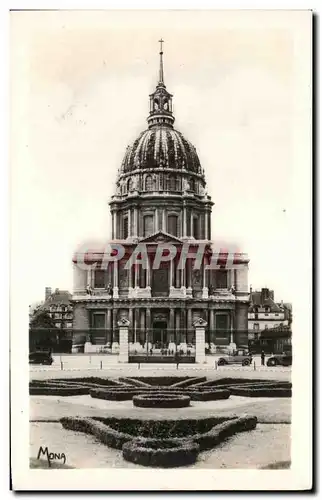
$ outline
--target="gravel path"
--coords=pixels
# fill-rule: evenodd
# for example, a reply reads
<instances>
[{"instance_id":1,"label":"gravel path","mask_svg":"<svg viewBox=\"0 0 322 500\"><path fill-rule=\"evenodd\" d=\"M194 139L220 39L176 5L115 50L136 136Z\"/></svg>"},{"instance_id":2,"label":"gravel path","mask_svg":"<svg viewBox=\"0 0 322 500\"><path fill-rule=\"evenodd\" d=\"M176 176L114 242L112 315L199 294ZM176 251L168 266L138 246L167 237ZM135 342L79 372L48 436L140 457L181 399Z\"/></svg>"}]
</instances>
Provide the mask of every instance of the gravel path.
<instances>
[{"instance_id":1,"label":"gravel path","mask_svg":"<svg viewBox=\"0 0 322 500\"><path fill-rule=\"evenodd\" d=\"M238 434L223 443L216 449L200 453L198 460L195 464L185 468L209 468L214 469L237 468L251 469L265 467L273 463L290 461L290 425L263 425L259 424L255 430ZM50 453L65 453L67 466L78 468L145 468L123 460L121 451L109 448L99 442L92 436L63 429L60 423L42 423L30 423L30 457L34 459L38 456L39 446L48 447Z\"/></svg>"},{"instance_id":2,"label":"gravel path","mask_svg":"<svg viewBox=\"0 0 322 500\"><path fill-rule=\"evenodd\" d=\"M147 419L156 417L156 410L133 407L132 401L126 401L118 402L101 400L92 398L88 395L63 397L53 396L30 396L30 420L34 421L47 420L56 421L65 416L120 416L136 418L143 417ZM157 418L176 419L201 416L242 414L251 415L256 415L260 423L291 423L291 398L250 398L235 396L231 396L226 400L203 402L192 402L192 407L179 409L157 409Z\"/></svg>"}]
</instances>

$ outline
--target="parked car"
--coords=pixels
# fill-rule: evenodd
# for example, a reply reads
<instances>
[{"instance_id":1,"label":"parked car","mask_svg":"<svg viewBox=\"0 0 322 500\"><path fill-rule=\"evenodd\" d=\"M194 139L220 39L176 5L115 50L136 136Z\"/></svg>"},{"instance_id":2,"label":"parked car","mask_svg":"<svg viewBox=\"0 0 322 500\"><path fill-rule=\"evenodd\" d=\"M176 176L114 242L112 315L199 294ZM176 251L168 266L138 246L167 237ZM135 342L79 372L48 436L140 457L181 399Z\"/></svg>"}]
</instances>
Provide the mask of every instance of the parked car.
<instances>
[{"instance_id":1,"label":"parked car","mask_svg":"<svg viewBox=\"0 0 322 500\"><path fill-rule=\"evenodd\" d=\"M249 366L252 362L252 356L249 352L248 350L242 349L237 349L230 354L223 356L220 357L217 362L219 366L221 366L231 364L240 364L243 366Z\"/></svg>"},{"instance_id":2,"label":"parked car","mask_svg":"<svg viewBox=\"0 0 322 500\"><path fill-rule=\"evenodd\" d=\"M273 356L270 357L267 361L267 366L291 366L292 364L292 354L290 353L285 353L281 354L277 354Z\"/></svg>"},{"instance_id":3,"label":"parked car","mask_svg":"<svg viewBox=\"0 0 322 500\"><path fill-rule=\"evenodd\" d=\"M44 351L37 351L29 354L29 363L32 364L37 364L50 365L53 363L53 359L51 353L52 352Z\"/></svg>"}]
</instances>

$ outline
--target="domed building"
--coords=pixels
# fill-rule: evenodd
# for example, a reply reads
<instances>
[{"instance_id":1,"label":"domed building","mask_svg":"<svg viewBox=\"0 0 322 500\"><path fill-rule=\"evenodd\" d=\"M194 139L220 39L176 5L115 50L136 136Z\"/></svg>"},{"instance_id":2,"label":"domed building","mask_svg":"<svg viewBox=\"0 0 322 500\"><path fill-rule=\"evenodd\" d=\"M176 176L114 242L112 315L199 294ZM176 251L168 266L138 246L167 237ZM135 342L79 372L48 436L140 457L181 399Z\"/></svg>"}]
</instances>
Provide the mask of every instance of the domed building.
<instances>
[{"instance_id":1,"label":"domed building","mask_svg":"<svg viewBox=\"0 0 322 500\"><path fill-rule=\"evenodd\" d=\"M168 92L164 81L163 52L161 47L159 77L156 89L149 97L148 127L127 148L117 176L115 193L109 203L112 220L112 234L108 245L122 247L122 256L104 263L104 249L92 249L86 256L87 270L78 264L85 259L79 252L74 257L74 350L102 350L115 353L122 351L122 360L134 361L143 356L168 362L177 350L188 361L203 361L205 352L213 352L220 346L247 344L248 283L248 259L246 254L234 254L230 267L227 252L219 253L214 267L214 244L211 239L211 212L214 204L207 193L205 175L195 147L174 126L175 120L172 103L173 96ZM202 255L199 267L195 265L197 255ZM124 338L119 337L126 335L127 354L124 353ZM172 256L166 256L167 247L171 248ZM155 260L162 261L156 266Z\"/></svg>"}]
</instances>

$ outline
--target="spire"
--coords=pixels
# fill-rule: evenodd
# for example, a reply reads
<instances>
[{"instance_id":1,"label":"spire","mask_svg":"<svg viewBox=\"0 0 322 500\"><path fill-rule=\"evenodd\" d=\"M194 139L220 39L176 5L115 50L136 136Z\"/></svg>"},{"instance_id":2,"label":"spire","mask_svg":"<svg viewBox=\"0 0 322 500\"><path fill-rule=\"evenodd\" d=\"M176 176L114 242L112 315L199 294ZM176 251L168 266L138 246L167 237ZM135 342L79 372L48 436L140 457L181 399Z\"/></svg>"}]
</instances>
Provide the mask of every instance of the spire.
<instances>
[{"instance_id":1,"label":"spire","mask_svg":"<svg viewBox=\"0 0 322 500\"><path fill-rule=\"evenodd\" d=\"M160 45L160 61L159 78L159 85L164 85L164 79L163 62L163 49L162 45L164 42L165 41L161 38L159 41Z\"/></svg>"},{"instance_id":2,"label":"spire","mask_svg":"<svg viewBox=\"0 0 322 500\"><path fill-rule=\"evenodd\" d=\"M156 126L167 126L172 128L174 123L175 119L173 115L172 104L172 96L166 89L164 82L163 59L163 45L164 41L162 38L159 40L160 46L160 56L159 79L155 92L152 94L150 94L150 111L148 119L149 128Z\"/></svg>"}]
</instances>

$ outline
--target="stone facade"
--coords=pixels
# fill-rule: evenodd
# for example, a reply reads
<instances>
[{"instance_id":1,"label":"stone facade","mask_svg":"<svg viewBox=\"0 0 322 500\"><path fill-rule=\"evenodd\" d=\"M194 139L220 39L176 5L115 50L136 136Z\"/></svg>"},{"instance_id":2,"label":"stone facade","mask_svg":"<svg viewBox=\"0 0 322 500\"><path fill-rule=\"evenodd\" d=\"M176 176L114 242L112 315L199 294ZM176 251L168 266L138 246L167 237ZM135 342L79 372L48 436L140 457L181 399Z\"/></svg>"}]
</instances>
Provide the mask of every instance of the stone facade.
<instances>
[{"instance_id":1,"label":"stone facade","mask_svg":"<svg viewBox=\"0 0 322 500\"><path fill-rule=\"evenodd\" d=\"M142 132L132 145L127 147L124 159L118 173L115 192L110 202L112 222L111 245L122 245L124 253L123 259L105 264L102 249L92 252L84 258L84 254L76 254L74 258L74 278L75 330L83 328L91 330L91 343L98 344L118 345L122 361L128 360L123 345L129 344L131 352L168 349L173 345L183 350L193 350L197 361L203 362L205 354L205 344L224 345L239 342L233 333L247 328L248 294L248 256L240 253L234 255L234 263L225 264L225 256L219 256L217 268L208 268L213 256L211 236L211 214L213 202L207 193L205 175L194 146L178 131L174 129L174 118L172 110L172 95L167 92L164 82L161 53L160 77L155 92L150 95L150 110L148 118L148 129ZM176 258L165 259L156 270L155 262L162 244L173 247ZM199 270L194 268L196 259L188 258L182 267L180 260L186 249L195 256L201 247L203 256ZM137 251L139 245L145 250L144 265L136 259L134 264L127 266L128 262ZM85 269L78 265L79 260L97 264L95 269ZM120 326L120 321L128 321L128 327ZM195 322L199 318L203 326Z\"/></svg>"}]
</instances>

